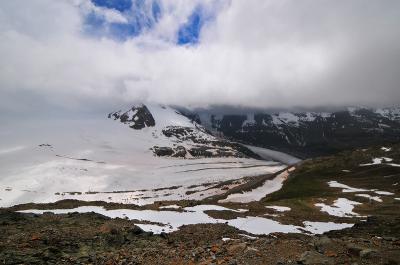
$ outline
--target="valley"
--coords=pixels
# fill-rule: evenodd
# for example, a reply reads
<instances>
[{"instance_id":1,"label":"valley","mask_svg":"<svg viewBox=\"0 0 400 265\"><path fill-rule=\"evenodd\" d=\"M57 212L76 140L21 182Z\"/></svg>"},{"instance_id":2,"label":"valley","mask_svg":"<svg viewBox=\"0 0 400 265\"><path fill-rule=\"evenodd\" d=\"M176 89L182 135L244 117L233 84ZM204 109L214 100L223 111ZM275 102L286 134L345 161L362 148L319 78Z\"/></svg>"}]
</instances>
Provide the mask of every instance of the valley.
<instances>
[{"instance_id":1,"label":"valley","mask_svg":"<svg viewBox=\"0 0 400 265\"><path fill-rule=\"evenodd\" d=\"M1 195L0 227L2 234L0 258L9 264L29 262L35 263L61 261L66 264L92 263L139 264L156 262L162 264L260 264L271 263L290 264L333 264L355 262L366 264L396 264L400 247L400 234L398 208L400 204L400 149L398 144L375 145L341 152L333 155L302 160L284 153L254 146L244 145L210 134L206 129L172 109L156 106L145 107L144 116L135 116L144 105L131 108L128 114L108 115L115 118L83 123L76 121L64 123L62 133L71 137L67 145L57 141L54 135L37 135L29 141L2 150L2 164ZM155 147L176 149L177 145L183 147L185 154L181 156L157 154ZM164 249L158 254L145 255L155 249ZM204 151L193 156L192 150L200 148ZM285 243L294 246L290 250L284 247ZM82 236L76 232L82 229L86 231ZM143 117L154 122L141 122ZM141 126L133 129L132 122Z\"/></svg>"}]
</instances>

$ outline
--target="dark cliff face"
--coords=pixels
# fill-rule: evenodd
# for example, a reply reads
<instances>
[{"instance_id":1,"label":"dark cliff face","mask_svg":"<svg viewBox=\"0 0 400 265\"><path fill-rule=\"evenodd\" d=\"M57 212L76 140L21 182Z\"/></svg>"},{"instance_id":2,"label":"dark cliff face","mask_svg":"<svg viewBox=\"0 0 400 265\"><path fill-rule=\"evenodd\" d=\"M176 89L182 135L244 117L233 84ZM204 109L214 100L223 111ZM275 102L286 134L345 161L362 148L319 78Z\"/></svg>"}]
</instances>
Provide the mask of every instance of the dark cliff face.
<instances>
[{"instance_id":1,"label":"dark cliff face","mask_svg":"<svg viewBox=\"0 0 400 265\"><path fill-rule=\"evenodd\" d=\"M189 117L174 109L163 107L158 111L151 113L152 107L141 104L132 107L126 112L119 111L108 114L108 118L113 119L119 122L126 124L131 128L136 130L140 130L146 127L154 127L154 129L143 133L148 133L148 139L157 139L160 137L166 137L167 141L158 143L161 145L148 146L153 151L154 155L159 156L182 158L221 157L250 157L260 159L260 157L247 148L241 145L225 139L220 139L215 137L202 126L195 122L196 119L200 122L199 116L194 115ZM190 126L174 125L176 119L181 119L182 115L192 122ZM160 121L159 113L164 111L169 114L161 117L168 117L172 120L163 120L164 125L158 124L156 128L155 120Z\"/></svg>"},{"instance_id":2,"label":"dark cliff face","mask_svg":"<svg viewBox=\"0 0 400 265\"><path fill-rule=\"evenodd\" d=\"M279 113L275 114L259 113L248 115L221 115L217 119L215 115L210 115L208 120L203 124L211 124L210 129L217 133L222 134L227 138L254 145L275 149L293 154L304 158L309 157L331 154L345 149L362 147L374 144L381 144L389 142L396 142L400 141L400 121L398 113L398 109L382 111L377 111L369 109L355 109L342 111L331 113ZM247 116L251 116L250 120Z\"/></svg>"},{"instance_id":3,"label":"dark cliff face","mask_svg":"<svg viewBox=\"0 0 400 265\"><path fill-rule=\"evenodd\" d=\"M121 111L110 113L107 118L113 118L114 120L118 120L118 119L123 123L127 124L132 128L138 130L142 129L146 127L153 127L155 126L155 122L154 118L148 109L145 105L137 105L139 106L134 106L129 110L123 113Z\"/></svg>"}]
</instances>

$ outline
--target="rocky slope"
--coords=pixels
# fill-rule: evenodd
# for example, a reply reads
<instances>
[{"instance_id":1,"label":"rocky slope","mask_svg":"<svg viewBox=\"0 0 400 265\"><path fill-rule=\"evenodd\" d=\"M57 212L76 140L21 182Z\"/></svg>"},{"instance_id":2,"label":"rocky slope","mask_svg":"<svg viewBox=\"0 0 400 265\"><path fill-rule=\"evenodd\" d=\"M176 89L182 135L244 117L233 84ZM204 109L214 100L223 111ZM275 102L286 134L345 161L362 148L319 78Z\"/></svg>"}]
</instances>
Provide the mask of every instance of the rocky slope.
<instances>
[{"instance_id":1,"label":"rocky slope","mask_svg":"<svg viewBox=\"0 0 400 265\"><path fill-rule=\"evenodd\" d=\"M210 216L217 216L227 222L184 225L174 232L155 234L142 230L140 226L150 225L146 219L110 218L92 212L82 213L52 214L51 209L72 208L81 205L99 205L100 202L63 201L53 204L20 205L12 208L0 210L0 260L5 264L224 264L400 264L400 218L398 210L400 203L400 144L386 146L376 146L365 149L351 150L332 156L308 160L297 166L280 190L266 196L260 200L247 203L228 203L220 204L237 211L216 210L204 212ZM238 229L231 226L230 219L239 220L245 216L252 218L272 218L286 224L298 223L307 220L319 221L326 225L336 222L345 222L354 224L354 226L341 230L327 232L322 235L277 232L266 235L259 233L249 234L243 225ZM221 199L216 197L214 201L177 201L157 203L142 209L148 216L154 215L151 208L167 215L180 214L186 220L191 212L174 208L166 209L164 205L175 204L181 207L194 206L201 207L203 203L217 203ZM353 204L330 206L330 211L326 211L320 204L329 205L341 198L353 202ZM140 208L134 205L103 204L106 208L124 211L129 207ZM43 214L22 213L14 211L33 208L48 211ZM248 219L251 226L257 226Z\"/></svg>"},{"instance_id":2,"label":"rocky slope","mask_svg":"<svg viewBox=\"0 0 400 265\"><path fill-rule=\"evenodd\" d=\"M156 156L178 157L183 158L218 157L249 157L260 158L254 153L243 146L227 140L217 138L209 133L203 126L189 119L176 110L165 106L160 106L139 104L133 106L125 112L121 111L113 112L108 115L108 118L117 120L135 130L141 130L147 128L146 134L153 138L167 138L167 140L162 141L157 145L150 147Z\"/></svg>"},{"instance_id":3,"label":"rocky slope","mask_svg":"<svg viewBox=\"0 0 400 265\"><path fill-rule=\"evenodd\" d=\"M187 116L199 121L216 135L222 135L231 139L257 146L261 146L291 153L301 157L309 157L330 154L346 149L390 142L396 142L400 140L400 108L384 109L349 108L343 111L331 112L285 112L271 113L255 112L239 114L232 114L226 113L212 114L212 112L202 113L192 113Z\"/></svg>"}]
</instances>

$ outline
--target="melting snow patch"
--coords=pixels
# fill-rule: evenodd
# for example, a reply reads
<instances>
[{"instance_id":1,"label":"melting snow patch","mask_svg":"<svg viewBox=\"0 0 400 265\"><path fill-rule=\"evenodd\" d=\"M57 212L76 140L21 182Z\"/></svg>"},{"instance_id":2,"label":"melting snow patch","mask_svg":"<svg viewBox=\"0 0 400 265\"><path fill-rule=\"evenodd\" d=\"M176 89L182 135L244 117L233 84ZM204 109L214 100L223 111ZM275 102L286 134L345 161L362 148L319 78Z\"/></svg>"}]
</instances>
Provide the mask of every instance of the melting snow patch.
<instances>
[{"instance_id":1,"label":"melting snow patch","mask_svg":"<svg viewBox=\"0 0 400 265\"><path fill-rule=\"evenodd\" d=\"M185 207L184 210L191 212L201 212L213 210L220 211L228 211L241 212L241 211L228 208L222 206L214 205L196 205L198 206L189 207Z\"/></svg>"},{"instance_id":2,"label":"melting snow patch","mask_svg":"<svg viewBox=\"0 0 400 265\"><path fill-rule=\"evenodd\" d=\"M373 192L380 195L393 195L395 194L390 192L384 191L379 191L372 189L362 189L351 187L347 185L339 183L336 181L331 181L327 184L331 187L338 188L342 188L342 192L346 193L355 192ZM370 195L364 194L359 194L355 196L357 196L366 197ZM378 197L372 197L371 195L371 198L380 198Z\"/></svg>"},{"instance_id":3,"label":"melting snow patch","mask_svg":"<svg viewBox=\"0 0 400 265\"><path fill-rule=\"evenodd\" d=\"M235 202L246 203L254 201L258 201L265 197L265 196L281 189L284 181L288 178L290 169L287 170L277 175L274 179L270 180L266 180L263 185L248 192L231 194L225 199L219 201L220 203L231 202Z\"/></svg>"},{"instance_id":4,"label":"melting snow patch","mask_svg":"<svg viewBox=\"0 0 400 265\"><path fill-rule=\"evenodd\" d=\"M378 202L382 202L382 198L381 200L379 196L372 196L368 194L357 194L354 196L369 198L371 200L377 201Z\"/></svg>"},{"instance_id":5,"label":"melting snow patch","mask_svg":"<svg viewBox=\"0 0 400 265\"><path fill-rule=\"evenodd\" d=\"M377 194L382 195L394 195L394 193L385 191L373 191Z\"/></svg>"},{"instance_id":6,"label":"melting snow patch","mask_svg":"<svg viewBox=\"0 0 400 265\"><path fill-rule=\"evenodd\" d=\"M362 192L368 191L370 190L364 189L354 188L344 184L339 183L336 181L331 181L327 184L331 187L336 188L340 188L344 189L341 191L347 193L352 192Z\"/></svg>"},{"instance_id":7,"label":"melting snow patch","mask_svg":"<svg viewBox=\"0 0 400 265\"><path fill-rule=\"evenodd\" d=\"M333 204L334 205L327 205L323 203L318 203L314 206L321 207L321 211L326 212L330 215L334 216L343 217L347 217L358 216L358 214L353 212L355 205L360 205L361 203L349 200L345 198L340 198L336 200L335 200Z\"/></svg>"},{"instance_id":8,"label":"melting snow patch","mask_svg":"<svg viewBox=\"0 0 400 265\"><path fill-rule=\"evenodd\" d=\"M182 208L178 205L166 205L168 206L162 206L158 208L160 209L178 209Z\"/></svg>"},{"instance_id":9,"label":"melting snow patch","mask_svg":"<svg viewBox=\"0 0 400 265\"><path fill-rule=\"evenodd\" d=\"M400 200L400 198L393 198L396 200Z\"/></svg>"},{"instance_id":10,"label":"melting snow patch","mask_svg":"<svg viewBox=\"0 0 400 265\"><path fill-rule=\"evenodd\" d=\"M140 227L143 230L147 232L152 232L155 234L168 233L175 231L172 226L167 226L169 225L163 226L151 224L134 224Z\"/></svg>"},{"instance_id":11,"label":"melting snow patch","mask_svg":"<svg viewBox=\"0 0 400 265\"><path fill-rule=\"evenodd\" d=\"M193 207L187 207L183 209L187 212L165 211L143 210L120 209L106 210L105 208L96 206L85 206L72 209L40 210L27 210L19 212L42 214L45 212L52 212L56 214L63 214L75 212L83 213L90 212L94 212L112 218L126 218L128 219L152 222L158 224L136 224L145 231L152 232L157 234L163 232L168 233L178 230L180 226L185 225L205 223L213 224L214 223L226 223L229 225L252 234L267 234L279 232L286 233L301 233L305 231L316 233L325 232L334 229L339 229L348 225L328 223L305 222L305 227L282 224L276 221L265 218L251 216L238 218L230 220L215 219L207 215L204 211L209 210L232 210L224 207L213 205L201 205ZM248 236L245 237L254 238Z\"/></svg>"},{"instance_id":12,"label":"melting snow patch","mask_svg":"<svg viewBox=\"0 0 400 265\"><path fill-rule=\"evenodd\" d=\"M386 151L384 152L388 152L392 150L392 148L382 147L381 146L381 150Z\"/></svg>"},{"instance_id":13,"label":"melting snow patch","mask_svg":"<svg viewBox=\"0 0 400 265\"><path fill-rule=\"evenodd\" d=\"M266 206L266 208L272 209L279 212L284 212L292 210L290 209L292 208L281 206Z\"/></svg>"},{"instance_id":14,"label":"melting snow patch","mask_svg":"<svg viewBox=\"0 0 400 265\"><path fill-rule=\"evenodd\" d=\"M256 217L252 217L250 216L245 218L238 218L231 220L227 220L228 224L241 230L243 230L253 234L268 234L277 232L286 233L300 233L299 228L293 225L284 225L276 221L264 218Z\"/></svg>"},{"instance_id":15,"label":"melting snow patch","mask_svg":"<svg viewBox=\"0 0 400 265\"><path fill-rule=\"evenodd\" d=\"M204 223L217 223L220 221L210 217L202 211L181 212L171 211L138 210L123 209L111 210L106 210L104 207L90 206L77 207L79 208L69 209L45 210L32 210L20 211L23 212L41 214L45 212L52 212L56 214L63 214L75 212L83 213L88 212L95 212L111 218L127 218L133 220L147 221L165 224L165 226L161 226L151 225L153 226L139 224L141 228L146 231L157 232L161 232L163 228L167 232L177 231L180 226L185 225Z\"/></svg>"},{"instance_id":16,"label":"melting snow patch","mask_svg":"<svg viewBox=\"0 0 400 265\"><path fill-rule=\"evenodd\" d=\"M302 223L305 225L305 230L310 232L314 234L322 234L329 231L334 230L339 230L351 227L355 224L343 223L323 222L314 222L306 221Z\"/></svg>"},{"instance_id":17,"label":"melting snow patch","mask_svg":"<svg viewBox=\"0 0 400 265\"><path fill-rule=\"evenodd\" d=\"M381 158L374 158L372 159L372 163L360 164L360 166L366 166L375 165L382 164L382 162L390 162L394 160L391 158L383 157L379 157Z\"/></svg>"}]
</instances>

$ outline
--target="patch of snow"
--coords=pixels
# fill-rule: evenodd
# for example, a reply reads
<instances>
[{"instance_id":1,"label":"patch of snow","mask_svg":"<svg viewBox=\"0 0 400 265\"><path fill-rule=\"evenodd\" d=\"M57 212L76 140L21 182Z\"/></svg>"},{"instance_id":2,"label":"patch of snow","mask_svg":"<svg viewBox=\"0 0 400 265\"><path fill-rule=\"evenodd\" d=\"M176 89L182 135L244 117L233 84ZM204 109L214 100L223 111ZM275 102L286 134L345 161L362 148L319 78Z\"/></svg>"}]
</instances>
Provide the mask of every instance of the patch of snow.
<instances>
[{"instance_id":1,"label":"patch of snow","mask_svg":"<svg viewBox=\"0 0 400 265\"><path fill-rule=\"evenodd\" d=\"M222 238L222 241L226 242L231 240L231 238Z\"/></svg>"},{"instance_id":2,"label":"patch of snow","mask_svg":"<svg viewBox=\"0 0 400 265\"><path fill-rule=\"evenodd\" d=\"M317 115L314 113L307 112L306 114L305 112L305 117L301 117L301 119L302 121L313 122L316 118Z\"/></svg>"},{"instance_id":3,"label":"patch of snow","mask_svg":"<svg viewBox=\"0 0 400 265\"><path fill-rule=\"evenodd\" d=\"M285 233L300 233L299 227L292 225L284 225L276 221L270 219L258 217L249 216L245 218L239 217L235 219L231 220L227 220L228 224L229 225L253 234L257 234L257 235L274 233L278 232Z\"/></svg>"},{"instance_id":4,"label":"patch of snow","mask_svg":"<svg viewBox=\"0 0 400 265\"><path fill-rule=\"evenodd\" d=\"M384 152L388 152L392 150L392 148L382 147L381 146L381 150L386 151Z\"/></svg>"},{"instance_id":5,"label":"patch of snow","mask_svg":"<svg viewBox=\"0 0 400 265\"><path fill-rule=\"evenodd\" d=\"M373 158L372 161L373 161L372 163L360 164L360 166L366 166L375 165L382 164L383 161L388 162L394 161L392 160L394 159L385 157L381 157L379 158Z\"/></svg>"},{"instance_id":6,"label":"patch of snow","mask_svg":"<svg viewBox=\"0 0 400 265\"><path fill-rule=\"evenodd\" d=\"M178 209L182 208L178 205L166 205L168 206L162 206L158 208L160 209Z\"/></svg>"},{"instance_id":7,"label":"patch of snow","mask_svg":"<svg viewBox=\"0 0 400 265\"><path fill-rule=\"evenodd\" d=\"M377 194L382 195L394 195L394 193L385 191L373 191Z\"/></svg>"},{"instance_id":8,"label":"patch of snow","mask_svg":"<svg viewBox=\"0 0 400 265\"><path fill-rule=\"evenodd\" d=\"M342 192L346 193L363 192L373 192L380 195L393 195L395 194L390 192L384 191L378 191L374 189L363 189L351 187L347 185L339 183L336 181L331 181L327 183L331 187L338 188L342 188ZM362 194L364 195L359 194L355 196L359 196L366 197L367 194ZM375 198L380 198L378 197L377 197Z\"/></svg>"},{"instance_id":9,"label":"patch of snow","mask_svg":"<svg viewBox=\"0 0 400 265\"><path fill-rule=\"evenodd\" d=\"M375 110L375 113L379 114L384 117L390 119L388 120L396 121L400 120L400 108L380 108Z\"/></svg>"},{"instance_id":10,"label":"patch of snow","mask_svg":"<svg viewBox=\"0 0 400 265\"><path fill-rule=\"evenodd\" d=\"M194 212L201 212L213 210L218 211L227 211L240 212L237 210L232 209L217 205L196 205L198 206L189 207L185 207L184 209L185 211Z\"/></svg>"},{"instance_id":11,"label":"patch of snow","mask_svg":"<svg viewBox=\"0 0 400 265\"><path fill-rule=\"evenodd\" d=\"M272 115L275 116L277 116L277 119L282 123L287 123L292 124L297 126L299 123L299 117L293 114L294 113L286 112L281 112L277 114Z\"/></svg>"},{"instance_id":12,"label":"patch of snow","mask_svg":"<svg viewBox=\"0 0 400 265\"><path fill-rule=\"evenodd\" d=\"M314 222L306 221L302 223L305 225L305 230L306 230L313 234L322 234L329 231L336 230L340 230L351 227L355 224L345 223L323 222Z\"/></svg>"},{"instance_id":13,"label":"patch of snow","mask_svg":"<svg viewBox=\"0 0 400 265\"><path fill-rule=\"evenodd\" d=\"M332 113L322 112L318 114L321 116L321 117L326 119L327 118L331 117L332 115Z\"/></svg>"},{"instance_id":14,"label":"patch of snow","mask_svg":"<svg viewBox=\"0 0 400 265\"><path fill-rule=\"evenodd\" d=\"M168 225L160 226L161 225L149 224L135 224L143 230L147 232L152 232L155 234L167 233L171 233L171 232L175 231L172 226Z\"/></svg>"},{"instance_id":15,"label":"patch of snow","mask_svg":"<svg viewBox=\"0 0 400 265\"><path fill-rule=\"evenodd\" d=\"M328 184L330 187L337 188L342 188L342 192L346 193L355 192L364 192L369 191L371 190L356 188L354 188L344 184L342 184L336 181L329 181Z\"/></svg>"},{"instance_id":16,"label":"patch of snow","mask_svg":"<svg viewBox=\"0 0 400 265\"><path fill-rule=\"evenodd\" d=\"M341 217L345 217L360 216L356 213L352 211L356 205L360 205L361 203L349 200L345 198L338 198L340 199L335 200L333 204L334 205L327 205L323 203L319 203L315 204L315 206L320 207L322 212L327 212L329 215Z\"/></svg>"},{"instance_id":17,"label":"patch of snow","mask_svg":"<svg viewBox=\"0 0 400 265\"><path fill-rule=\"evenodd\" d=\"M265 181L264 184L250 191L241 193L234 193L227 196L227 198L219 201L221 203L231 202L235 202L246 203L254 201L258 201L265 197L265 196L281 189L283 185L283 182L287 179L289 175L289 171L285 169L285 171L277 175L274 179Z\"/></svg>"},{"instance_id":18,"label":"patch of snow","mask_svg":"<svg viewBox=\"0 0 400 265\"><path fill-rule=\"evenodd\" d=\"M111 218L125 218L129 219L159 223L163 225L155 224L136 224L145 231L149 231L155 233L159 233L163 232L168 233L178 230L183 225L207 223L226 223L229 225L252 234L267 234L279 232L286 233L302 233L304 230L313 233L325 232L331 229L338 229L338 224L334 225L330 223L323 225L323 223L305 222L305 227L301 227L292 225L285 225L273 220L268 219L261 217L256 217L250 216L242 218L242 217L230 220L214 219L203 212L210 209L225 210L232 210L224 207L213 205L207 205L203 206L199 205L194 207L186 207L184 212L168 211L141 210L121 209L107 210L103 207L95 206L84 206L72 209L38 210L26 210L18 212L41 214L45 212L52 212L56 214L64 214L76 212L82 213L93 212L98 213ZM246 235L242 235L252 239L253 237Z\"/></svg>"},{"instance_id":19,"label":"patch of snow","mask_svg":"<svg viewBox=\"0 0 400 265\"><path fill-rule=\"evenodd\" d=\"M291 209L290 207L280 206L266 206L266 208L272 209L279 212L283 212L290 211Z\"/></svg>"},{"instance_id":20,"label":"patch of snow","mask_svg":"<svg viewBox=\"0 0 400 265\"><path fill-rule=\"evenodd\" d=\"M396 200L400 200L400 198L393 198Z\"/></svg>"},{"instance_id":21,"label":"patch of snow","mask_svg":"<svg viewBox=\"0 0 400 265\"><path fill-rule=\"evenodd\" d=\"M354 196L369 198L367 199L373 200L378 202L382 202L382 199L378 196L372 196L368 194L357 194Z\"/></svg>"}]
</instances>

